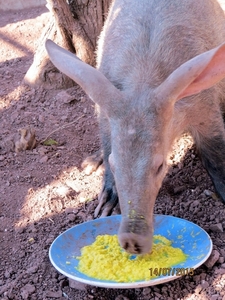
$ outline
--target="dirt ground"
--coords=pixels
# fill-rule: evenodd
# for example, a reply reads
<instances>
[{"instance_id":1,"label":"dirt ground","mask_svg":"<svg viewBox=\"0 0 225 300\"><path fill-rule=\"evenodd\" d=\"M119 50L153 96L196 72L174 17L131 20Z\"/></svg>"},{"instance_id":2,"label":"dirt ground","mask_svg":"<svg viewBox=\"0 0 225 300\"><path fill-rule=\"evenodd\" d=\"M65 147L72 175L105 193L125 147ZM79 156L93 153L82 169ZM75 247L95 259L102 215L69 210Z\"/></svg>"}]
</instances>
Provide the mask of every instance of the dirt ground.
<instances>
[{"instance_id":1,"label":"dirt ground","mask_svg":"<svg viewBox=\"0 0 225 300\"><path fill-rule=\"evenodd\" d=\"M170 158L170 167L156 202L155 213L171 215L187 219L199 225L209 233L213 242L213 252L209 261L195 270L194 276L185 276L168 283L152 287L119 290L100 288L77 283L58 273L51 264L48 257L49 248L54 239L61 233L72 226L93 219L93 211L97 204L97 196L101 186L101 172L95 172L88 176L81 168L81 163L85 157L99 149L98 125L93 105L77 86L66 91L58 90L45 90L41 87L37 88L30 88L22 83L23 78L30 65L42 31L48 22L49 14L45 7L0 13L0 81L0 197L0 300L13 299L17 300L74 299L80 300L91 299L123 300L162 299L200 299L225 300L225 206L216 195L210 179L200 163L191 138L185 134L176 144ZM14 144L20 136L18 132L22 127L22 135L26 136L23 128L34 128L38 145L32 150L15 152ZM58 144L47 146L42 143L49 136Z\"/></svg>"}]
</instances>

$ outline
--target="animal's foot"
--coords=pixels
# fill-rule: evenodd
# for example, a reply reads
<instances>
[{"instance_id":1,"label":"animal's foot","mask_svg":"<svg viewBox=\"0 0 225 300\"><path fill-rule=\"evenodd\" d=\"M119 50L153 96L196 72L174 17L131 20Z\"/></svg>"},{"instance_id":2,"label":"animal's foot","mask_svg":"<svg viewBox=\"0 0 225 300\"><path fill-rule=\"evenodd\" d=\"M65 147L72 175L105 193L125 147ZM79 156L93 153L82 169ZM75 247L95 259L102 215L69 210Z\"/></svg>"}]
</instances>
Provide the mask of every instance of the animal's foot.
<instances>
[{"instance_id":1,"label":"animal's foot","mask_svg":"<svg viewBox=\"0 0 225 300\"><path fill-rule=\"evenodd\" d=\"M81 166L85 173L88 175L92 174L92 173L98 169L100 169L99 172L100 173L102 172L103 166L103 155L102 150L96 151L93 155L89 156L83 161Z\"/></svg>"},{"instance_id":2,"label":"animal's foot","mask_svg":"<svg viewBox=\"0 0 225 300\"><path fill-rule=\"evenodd\" d=\"M103 188L98 198L99 202L99 203L95 210L94 217L96 218L99 214L101 210L101 215L99 216L104 217L110 215L118 203L118 197L114 180L112 175L107 176L107 174L105 174Z\"/></svg>"}]
</instances>

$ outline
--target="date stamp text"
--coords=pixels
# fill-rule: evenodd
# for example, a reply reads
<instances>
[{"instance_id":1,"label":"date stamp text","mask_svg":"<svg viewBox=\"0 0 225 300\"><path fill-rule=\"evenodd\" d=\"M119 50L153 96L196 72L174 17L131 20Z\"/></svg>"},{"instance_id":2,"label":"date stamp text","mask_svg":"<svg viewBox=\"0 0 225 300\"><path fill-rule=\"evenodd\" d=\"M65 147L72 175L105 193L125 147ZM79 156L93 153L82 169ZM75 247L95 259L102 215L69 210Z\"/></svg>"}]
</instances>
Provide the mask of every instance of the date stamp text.
<instances>
[{"instance_id":1,"label":"date stamp text","mask_svg":"<svg viewBox=\"0 0 225 300\"><path fill-rule=\"evenodd\" d=\"M180 276L189 275L193 276L194 274L194 268L149 268L150 274L150 276Z\"/></svg>"}]
</instances>

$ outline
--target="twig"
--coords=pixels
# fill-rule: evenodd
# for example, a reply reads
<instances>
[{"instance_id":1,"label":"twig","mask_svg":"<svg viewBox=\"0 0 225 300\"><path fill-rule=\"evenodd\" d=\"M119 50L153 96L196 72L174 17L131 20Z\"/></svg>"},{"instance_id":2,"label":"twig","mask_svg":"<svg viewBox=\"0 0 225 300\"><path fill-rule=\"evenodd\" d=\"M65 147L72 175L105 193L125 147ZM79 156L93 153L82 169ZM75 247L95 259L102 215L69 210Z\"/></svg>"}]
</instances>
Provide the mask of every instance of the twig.
<instances>
[{"instance_id":1,"label":"twig","mask_svg":"<svg viewBox=\"0 0 225 300\"><path fill-rule=\"evenodd\" d=\"M62 129L66 128L70 126L76 122L80 119L86 115L83 115L77 118L77 119L70 123L64 125L60 127L49 133L45 139L40 142L42 144L54 133Z\"/></svg>"}]
</instances>

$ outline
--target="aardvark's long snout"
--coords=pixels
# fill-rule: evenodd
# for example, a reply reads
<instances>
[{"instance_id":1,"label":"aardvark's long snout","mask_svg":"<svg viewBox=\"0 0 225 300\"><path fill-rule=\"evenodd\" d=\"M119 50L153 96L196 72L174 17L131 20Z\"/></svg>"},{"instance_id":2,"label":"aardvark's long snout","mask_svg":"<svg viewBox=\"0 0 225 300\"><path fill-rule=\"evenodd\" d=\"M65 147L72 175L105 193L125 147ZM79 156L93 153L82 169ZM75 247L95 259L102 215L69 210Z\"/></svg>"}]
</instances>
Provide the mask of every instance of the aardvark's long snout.
<instances>
[{"instance_id":1,"label":"aardvark's long snout","mask_svg":"<svg viewBox=\"0 0 225 300\"><path fill-rule=\"evenodd\" d=\"M119 242L122 248L129 253L134 254L143 254L148 253L150 252L152 247L153 233L153 227L150 228L149 226L143 218L143 220L137 219L138 220L132 219L130 219L126 218L128 219L123 219L120 226L118 236Z\"/></svg>"}]
</instances>

